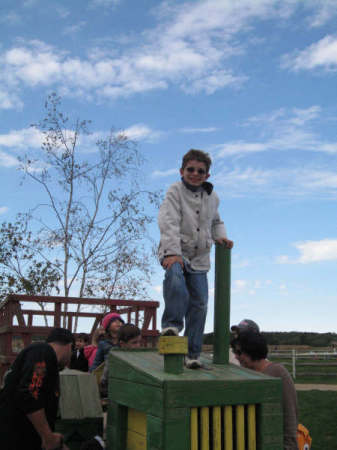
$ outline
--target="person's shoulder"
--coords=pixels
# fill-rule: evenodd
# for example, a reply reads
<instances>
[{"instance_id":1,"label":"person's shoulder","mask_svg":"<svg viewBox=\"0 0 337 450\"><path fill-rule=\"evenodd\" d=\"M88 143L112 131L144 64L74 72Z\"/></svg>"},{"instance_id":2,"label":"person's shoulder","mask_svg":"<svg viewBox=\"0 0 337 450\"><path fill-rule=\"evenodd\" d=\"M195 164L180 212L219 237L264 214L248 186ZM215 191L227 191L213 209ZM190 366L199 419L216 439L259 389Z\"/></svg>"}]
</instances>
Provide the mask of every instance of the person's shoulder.
<instances>
[{"instance_id":1,"label":"person's shoulder","mask_svg":"<svg viewBox=\"0 0 337 450\"><path fill-rule=\"evenodd\" d=\"M181 180L176 182L172 183L168 188L166 192L168 193L175 192L180 192L184 186Z\"/></svg>"}]
</instances>

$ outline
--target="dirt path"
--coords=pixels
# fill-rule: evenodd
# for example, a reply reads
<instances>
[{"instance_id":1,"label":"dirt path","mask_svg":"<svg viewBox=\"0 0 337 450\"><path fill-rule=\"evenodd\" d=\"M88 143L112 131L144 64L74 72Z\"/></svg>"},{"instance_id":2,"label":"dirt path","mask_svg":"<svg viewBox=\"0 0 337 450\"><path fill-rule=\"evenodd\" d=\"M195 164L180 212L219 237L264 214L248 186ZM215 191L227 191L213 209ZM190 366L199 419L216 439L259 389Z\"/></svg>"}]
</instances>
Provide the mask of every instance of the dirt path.
<instances>
[{"instance_id":1,"label":"dirt path","mask_svg":"<svg viewBox=\"0 0 337 450\"><path fill-rule=\"evenodd\" d=\"M334 391L337 391L337 385L319 384L295 384L296 390L302 391L311 390Z\"/></svg>"}]
</instances>

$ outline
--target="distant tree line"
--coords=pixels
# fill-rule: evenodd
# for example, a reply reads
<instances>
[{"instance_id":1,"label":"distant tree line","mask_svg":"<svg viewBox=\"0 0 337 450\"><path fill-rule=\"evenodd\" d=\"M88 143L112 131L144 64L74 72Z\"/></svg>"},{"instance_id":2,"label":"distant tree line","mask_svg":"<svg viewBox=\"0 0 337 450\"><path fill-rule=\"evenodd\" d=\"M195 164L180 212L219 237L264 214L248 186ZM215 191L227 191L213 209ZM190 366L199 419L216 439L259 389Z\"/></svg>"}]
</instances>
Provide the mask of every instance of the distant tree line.
<instances>
[{"instance_id":1,"label":"distant tree line","mask_svg":"<svg viewBox=\"0 0 337 450\"><path fill-rule=\"evenodd\" d=\"M337 333L325 333L303 332L298 332L295 331L291 332L264 332L262 333L266 338L269 345L304 345L314 347L324 347L329 346L337 342ZM209 333L204 335L204 344L209 345L213 345L213 333Z\"/></svg>"}]
</instances>

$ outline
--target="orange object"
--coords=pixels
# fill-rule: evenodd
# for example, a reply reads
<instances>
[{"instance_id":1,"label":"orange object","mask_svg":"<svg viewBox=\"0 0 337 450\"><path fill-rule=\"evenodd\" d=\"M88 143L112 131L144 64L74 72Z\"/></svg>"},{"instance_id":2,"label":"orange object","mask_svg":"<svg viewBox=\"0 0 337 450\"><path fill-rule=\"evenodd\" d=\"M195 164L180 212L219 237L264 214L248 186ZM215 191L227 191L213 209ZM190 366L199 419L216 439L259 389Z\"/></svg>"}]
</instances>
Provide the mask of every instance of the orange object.
<instances>
[{"instance_id":1,"label":"orange object","mask_svg":"<svg viewBox=\"0 0 337 450\"><path fill-rule=\"evenodd\" d=\"M312 441L312 439L310 436L309 431L304 425L300 424L298 424L297 435L298 450L310 450Z\"/></svg>"}]
</instances>

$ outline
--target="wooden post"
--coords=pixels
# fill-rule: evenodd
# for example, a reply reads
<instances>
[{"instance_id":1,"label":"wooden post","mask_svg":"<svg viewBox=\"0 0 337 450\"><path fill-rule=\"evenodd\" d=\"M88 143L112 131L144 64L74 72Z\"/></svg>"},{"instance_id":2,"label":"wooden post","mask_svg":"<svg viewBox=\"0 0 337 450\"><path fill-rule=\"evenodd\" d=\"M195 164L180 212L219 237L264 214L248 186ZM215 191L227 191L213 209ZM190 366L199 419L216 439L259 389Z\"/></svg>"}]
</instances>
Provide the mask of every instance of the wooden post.
<instances>
[{"instance_id":1,"label":"wooden post","mask_svg":"<svg viewBox=\"0 0 337 450\"><path fill-rule=\"evenodd\" d=\"M214 317L214 339L213 350L214 348L213 361L214 364L228 364L229 358L229 344L230 334L229 330L230 322L230 287L231 281L230 277L231 257L231 251L223 246L225 245L216 244L215 261L215 294Z\"/></svg>"},{"instance_id":2,"label":"wooden post","mask_svg":"<svg viewBox=\"0 0 337 450\"><path fill-rule=\"evenodd\" d=\"M160 354L164 354L164 371L168 373L177 374L181 374L184 369L184 355L187 354L188 344L187 337L171 336L162 336L159 340L158 350Z\"/></svg>"}]
</instances>

